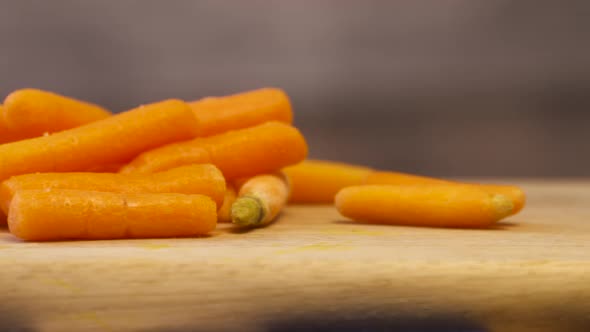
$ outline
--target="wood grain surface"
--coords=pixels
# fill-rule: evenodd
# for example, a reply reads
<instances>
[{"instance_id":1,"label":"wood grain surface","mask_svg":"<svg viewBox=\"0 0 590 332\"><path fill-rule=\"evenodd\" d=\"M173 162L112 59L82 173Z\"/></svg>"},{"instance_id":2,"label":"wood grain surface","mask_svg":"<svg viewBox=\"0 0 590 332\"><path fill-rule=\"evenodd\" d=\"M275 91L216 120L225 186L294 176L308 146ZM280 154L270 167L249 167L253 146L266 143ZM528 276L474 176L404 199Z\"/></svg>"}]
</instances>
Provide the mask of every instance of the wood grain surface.
<instances>
[{"instance_id":1,"label":"wood grain surface","mask_svg":"<svg viewBox=\"0 0 590 332\"><path fill-rule=\"evenodd\" d=\"M241 232L223 224L208 238L182 239L31 243L20 242L4 230L0 235L0 330L27 331L336 331L590 331L590 181L547 181L509 181L523 184L529 196L528 206L523 212L492 229L476 230L420 228L357 224L345 220L331 207L296 206L288 208L278 222L264 229Z\"/></svg>"}]
</instances>

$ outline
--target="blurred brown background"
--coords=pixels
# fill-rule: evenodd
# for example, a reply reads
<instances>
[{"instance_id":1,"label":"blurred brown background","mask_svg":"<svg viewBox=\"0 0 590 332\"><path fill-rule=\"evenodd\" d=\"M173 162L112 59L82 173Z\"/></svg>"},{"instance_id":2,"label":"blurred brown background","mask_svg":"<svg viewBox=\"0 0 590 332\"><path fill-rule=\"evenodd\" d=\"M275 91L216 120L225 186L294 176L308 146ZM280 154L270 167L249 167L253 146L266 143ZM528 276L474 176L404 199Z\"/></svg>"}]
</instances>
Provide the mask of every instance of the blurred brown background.
<instances>
[{"instance_id":1,"label":"blurred brown background","mask_svg":"<svg viewBox=\"0 0 590 332\"><path fill-rule=\"evenodd\" d=\"M427 1L143 1L136 0L70 1L2 1L0 12L0 95L21 87L37 87L96 102L117 111L172 96L190 100L209 95L222 95L265 86L278 86L290 93L296 112L296 122L309 139L312 157L336 159L381 167L435 175L462 176L590 176L590 1L508 1L435 0Z\"/></svg>"}]
</instances>

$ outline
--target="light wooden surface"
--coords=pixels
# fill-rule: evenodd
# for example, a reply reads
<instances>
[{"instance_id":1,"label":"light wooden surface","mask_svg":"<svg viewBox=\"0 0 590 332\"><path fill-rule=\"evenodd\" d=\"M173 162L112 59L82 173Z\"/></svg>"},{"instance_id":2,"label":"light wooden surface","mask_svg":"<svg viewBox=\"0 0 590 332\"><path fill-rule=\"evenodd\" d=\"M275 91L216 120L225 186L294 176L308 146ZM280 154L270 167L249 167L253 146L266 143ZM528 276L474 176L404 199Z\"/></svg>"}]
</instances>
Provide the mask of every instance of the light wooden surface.
<instances>
[{"instance_id":1,"label":"light wooden surface","mask_svg":"<svg viewBox=\"0 0 590 332\"><path fill-rule=\"evenodd\" d=\"M344 220L330 207L290 207L277 223L268 228L246 232L236 232L226 225L207 238L183 239L41 243L22 243L6 232L0 233L0 330L31 331L215 331L304 331L314 329L324 331L498 331L590 331L590 181L520 181L528 191L529 203L524 212L489 230L434 229L356 224Z\"/></svg>"}]
</instances>

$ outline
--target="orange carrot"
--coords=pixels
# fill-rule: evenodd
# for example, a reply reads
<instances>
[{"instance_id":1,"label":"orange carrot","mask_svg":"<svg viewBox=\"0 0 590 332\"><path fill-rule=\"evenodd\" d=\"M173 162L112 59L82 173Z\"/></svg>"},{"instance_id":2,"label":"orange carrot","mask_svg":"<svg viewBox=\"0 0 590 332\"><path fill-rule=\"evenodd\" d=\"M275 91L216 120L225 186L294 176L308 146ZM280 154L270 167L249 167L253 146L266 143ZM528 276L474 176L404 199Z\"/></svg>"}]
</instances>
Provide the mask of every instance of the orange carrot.
<instances>
[{"instance_id":1,"label":"orange carrot","mask_svg":"<svg viewBox=\"0 0 590 332\"><path fill-rule=\"evenodd\" d=\"M500 194L491 194L475 186L442 185L419 185L369 185L355 186L344 188L336 195L335 202L337 209L341 214L354 220L373 223L400 225L444 227L487 227L512 213L513 204L510 198Z\"/></svg>"},{"instance_id":2,"label":"orange carrot","mask_svg":"<svg viewBox=\"0 0 590 332\"><path fill-rule=\"evenodd\" d=\"M226 189L222 205L218 210L218 222L225 223L231 222L231 207L237 197L237 193L236 190L232 184L226 184Z\"/></svg>"},{"instance_id":3,"label":"orange carrot","mask_svg":"<svg viewBox=\"0 0 590 332\"><path fill-rule=\"evenodd\" d=\"M232 222L237 225L242 226L260 226L265 225L273 221L282 210L286 204L290 193L290 186L285 175L281 173L276 174L269 174L254 176L243 184L239 191L238 197L232 205L231 212Z\"/></svg>"},{"instance_id":4,"label":"orange carrot","mask_svg":"<svg viewBox=\"0 0 590 332\"><path fill-rule=\"evenodd\" d=\"M186 103L178 100L169 100L140 107L99 121L51 135L0 145L0 181L7 179L11 176L36 172L56 172L83 171L96 165L123 162L144 151L169 143L194 137L197 126L195 117Z\"/></svg>"},{"instance_id":5,"label":"orange carrot","mask_svg":"<svg viewBox=\"0 0 590 332\"><path fill-rule=\"evenodd\" d=\"M336 193L344 187L363 184L368 174L372 171L370 168L337 162L316 160L306 160L299 164L287 167L283 170L290 180L292 187L292 193L290 198L290 202L295 203L311 203L322 204L333 203Z\"/></svg>"},{"instance_id":6,"label":"orange carrot","mask_svg":"<svg viewBox=\"0 0 590 332\"><path fill-rule=\"evenodd\" d=\"M199 136L209 136L219 134L226 131L246 128L264 123L270 121L277 121L292 124L293 116L289 99L285 92L280 89L272 88L265 88L223 97L210 97L189 103L195 114L200 124Z\"/></svg>"},{"instance_id":7,"label":"orange carrot","mask_svg":"<svg viewBox=\"0 0 590 332\"><path fill-rule=\"evenodd\" d=\"M272 172L286 166L302 161L307 156L307 146L303 137L297 129L289 125L276 122L269 122L258 126L224 133L219 135L168 145L142 154L126 166L121 169L121 173L150 173L164 170L182 165L197 163L211 163L217 166L228 180L240 177L247 177L259 174Z\"/></svg>"},{"instance_id":8,"label":"orange carrot","mask_svg":"<svg viewBox=\"0 0 590 332\"><path fill-rule=\"evenodd\" d=\"M8 208L12 199L17 192L23 190L37 189L41 190L68 189L109 192L130 193L168 193L201 194L211 197L220 207L223 201L225 189L225 180L222 174L215 166L209 164L185 166L154 174L134 174L92 173L36 173L14 176L0 184L0 207L8 215Z\"/></svg>"},{"instance_id":9,"label":"orange carrot","mask_svg":"<svg viewBox=\"0 0 590 332\"><path fill-rule=\"evenodd\" d=\"M52 133L72 128L109 117L111 113L105 109L97 105L45 91L34 89L21 89L13 92L7 96L4 102L4 119L9 127L14 131L20 133L23 138L28 138L40 136L46 133Z\"/></svg>"},{"instance_id":10,"label":"orange carrot","mask_svg":"<svg viewBox=\"0 0 590 332\"><path fill-rule=\"evenodd\" d=\"M153 194L135 194L56 189L54 190L23 190L16 193L12 201L8 218L9 229L12 234L27 241L37 241L79 239L107 239L194 236L204 234L214 229L216 224L216 205L208 196L163 193Z\"/></svg>"},{"instance_id":11,"label":"orange carrot","mask_svg":"<svg viewBox=\"0 0 590 332\"><path fill-rule=\"evenodd\" d=\"M231 181L233 186L236 190L236 192L239 192L240 188L244 185L243 184L247 182L251 177L239 177L241 178L236 178Z\"/></svg>"},{"instance_id":12,"label":"orange carrot","mask_svg":"<svg viewBox=\"0 0 590 332\"><path fill-rule=\"evenodd\" d=\"M421 176L397 172L372 172L367 177L364 184L385 185L447 185L451 184L460 185L475 185L490 193L497 193L509 197L513 202L514 208L511 214L516 214L525 206L526 196L523 190L516 186L506 185L476 184L457 182Z\"/></svg>"},{"instance_id":13,"label":"orange carrot","mask_svg":"<svg viewBox=\"0 0 590 332\"><path fill-rule=\"evenodd\" d=\"M116 173L127 163L112 163L110 164L105 164L95 165L86 170L84 171L86 172L99 173Z\"/></svg>"},{"instance_id":14,"label":"orange carrot","mask_svg":"<svg viewBox=\"0 0 590 332\"><path fill-rule=\"evenodd\" d=\"M19 140L24 138L23 135L18 133L10 128L4 119L2 115L4 113L2 105L0 105L0 144L2 144Z\"/></svg>"}]
</instances>

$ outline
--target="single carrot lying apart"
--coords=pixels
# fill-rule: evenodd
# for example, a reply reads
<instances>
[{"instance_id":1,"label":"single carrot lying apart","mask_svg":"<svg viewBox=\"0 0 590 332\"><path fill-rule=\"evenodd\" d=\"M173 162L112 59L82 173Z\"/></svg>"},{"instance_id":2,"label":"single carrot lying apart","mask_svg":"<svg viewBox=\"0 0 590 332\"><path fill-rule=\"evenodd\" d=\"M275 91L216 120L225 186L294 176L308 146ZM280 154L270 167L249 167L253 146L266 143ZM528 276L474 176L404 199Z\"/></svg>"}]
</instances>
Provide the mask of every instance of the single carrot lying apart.
<instances>
[{"instance_id":1,"label":"single carrot lying apart","mask_svg":"<svg viewBox=\"0 0 590 332\"><path fill-rule=\"evenodd\" d=\"M277 121L292 124L293 116L289 99L285 92L280 89L270 88L265 88L223 97L210 97L189 103L199 121L199 136L209 136L219 134L226 131L245 128L261 124L270 121Z\"/></svg>"},{"instance_id":2,"label":"single carrot lying apart","mask_svg":"<svg viewBox=\"0 0 590 332\"><path fill-rule=\"evenodd\" d=\"M257 174L268 173L302 161L307 156L307 145L301 133L295 128L289 125L277 122L269 122L264 124L249 128L227 132L222 134L205 138L198 138L193 140L169 145L143 153L126 166L121 169L121 173L149 173L161 171L182 165L197 163L211 163L217 166L227 179L252 176Z\"/></svg>"},{"instance_id":3,"label":"single carrot lying apart","mask_svg":"<svg viewBox=\"0 0 590 332\"><path fill-rule=\"evenodd\" d=\"M282 174L267 174L252 177L242 185L239 191L238 197L232 205L231 212L232 221L235 225L252 227L265 225L273 221L282 210L286 204L290 193L290 187L287 178Z\"/></svg>"},{"instance_id":4,"label":"single carrot lying apart","mask_svg":"<svg viewBox=\"0 0 590 332\"><path fill-rule=\"evenodd\" d=\"M9 229L12 234L24 240L37 241L76 239L106 239L195 236L207 233L215 228L217 216L215 203L209 197L201 195L169 194L164 193L146 194L116 193L58 189L54 190L23 190L16 193L12 201L8 218Z\"/></svg>"},{"instance_id":5,"label":"single carrot lying apart","mask_svg":"<svg viewBox=\"0 0 590 332\"><path fill-rule=\"evenodd\" d=\"M170 100L148 105L79 127L46 136L0 145L0 182L14 175L38 172L56 172L83 171L97 165L123 162L132 158L142 152L169 143L184 140L194 137L197 127L196 119L187 104L178 100Z\"/></svg>"},{"instance_id":6,"label":"single carrot lying apart","mask_svg":"<svg viewBox=\"0 0 590 332\"><path fill-rule=\"evenodd\" d=\"M333 203L336 193L344 187L363 184L366 178L372 169L366 167L358 166L337 162L314 160L306 160L298 164L287 167L283 170L291 182L292 190L290 202L295 203L309 203L322 204Z\"/></svg>"},{"instance_id":7,"label":"single carrot lying apart","mask_svg":"<svg viewBox=\"0 0 590 332\"><path fill-rule=\"evenodd\" d=\"M419 226L446 227L486 227L511 214L513 209L513 203L509 197L499 194L492 194L474 186L441 185L418 185L370 185L354 186L343 189L336 195L335 204L341 214L354 220L372 223Z\"/></svg>"},{"instance_id":8,"label":"single carrot lying apart","mask_svg":"<svg viewBox=\"0 0 590 332\"><path fill-rule=\"evenodd\" d=\"M45 91L34 89L22 89L13 92L6 97L4 104L5 105L3 115L8 127L21 134L23 138L28 138L40 136L46 133L52 133L76 127L85 124L110 117L111 113L105 109L97 105Z\"/></svg>"},{"instance_id":9,"label":"single carrot lying apart","mask_svg":"<svg viewBox=\"0 0 590 332\"><path fill-rule=\"evenodd\" d=\"M236 190L232 184L226 184L226 191L224 196L223 203L217 212L218 216L218 222L225 223L231 222L231 207L237 198L237 194Z\"/></svg>"},{"instance_id":10,"label":"single carrot lying apart","mask_svg":"<svg viewBox=\"0 0 590 332\"><path fill-rule=\"evenodd\" d=\"M14 176L0 184L0 206L6 214L14 196L18 191L34 189L44 190L63 189L70 189L94 191L128 193L168 193L201 194L211 197L220 207L223 201L225 190L225 180L222 174L215 166L209 164L185 166L154 174L128 174L130 175L106 173L36 173Z\"/></svg>"},{"instance_id":11,"label":"single carrot lying apart","mask_svg":"<svg viewBox=\"0 0 590 332\"><path fill-rule=\"evenodd\" d=\"M494 194L500 194L510 198L512 200L514 208L511 214L516 214L525 206L526 196L523 190L516 186L506 185L480 184L474 184L450 181L422 176L415 175L397 172L372 172L365 178L365 184L384 185L459 185L470 186L475 185L489 193Z\"/></svg>"}]
</instances>

